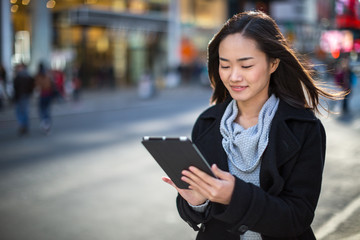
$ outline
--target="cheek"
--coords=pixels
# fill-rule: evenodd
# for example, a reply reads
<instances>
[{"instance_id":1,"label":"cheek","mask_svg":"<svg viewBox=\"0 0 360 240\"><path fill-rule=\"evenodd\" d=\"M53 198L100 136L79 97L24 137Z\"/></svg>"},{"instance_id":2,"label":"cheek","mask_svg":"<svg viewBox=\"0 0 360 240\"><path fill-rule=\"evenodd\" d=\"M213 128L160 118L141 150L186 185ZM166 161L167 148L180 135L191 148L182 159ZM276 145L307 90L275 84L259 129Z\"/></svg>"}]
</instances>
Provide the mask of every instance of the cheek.
<instances>
[{"instance_id":1,"label":"cheek","mask_svg":"<svg viewBox=\"0 0 360 240\"><path fill-rule=\"evenodd\" d=\"M270 75L268 73L267 69L263 68L261 69L257 69L257 70L252 72L249 76L249 81L256 82L260 84L264 83L264 84L270 79Z\"/></svg>"},{"instance_id":2,"label":"cheek","mask_svg":"<svg viewBox=\"0 0 360 240\"><path fill-rule=\"evenodd\" d=\"M224 83L224 79L225 81L227 77L226 76L226 72L224 71L220 68L219 69L219 74L220 78Z\"/></svg>"},{"instance_id":3,"label":"cheek","mask_svg":"<svg viewBox=\"0 0 360 240\"><path fill-rule=\"evenodd\" d=\"M253 82L259 82L262 80L260 79L264 77L261 73L260 71L259 71L253 71L249 77L248 79Z\"/></svg>"}]
</instances>

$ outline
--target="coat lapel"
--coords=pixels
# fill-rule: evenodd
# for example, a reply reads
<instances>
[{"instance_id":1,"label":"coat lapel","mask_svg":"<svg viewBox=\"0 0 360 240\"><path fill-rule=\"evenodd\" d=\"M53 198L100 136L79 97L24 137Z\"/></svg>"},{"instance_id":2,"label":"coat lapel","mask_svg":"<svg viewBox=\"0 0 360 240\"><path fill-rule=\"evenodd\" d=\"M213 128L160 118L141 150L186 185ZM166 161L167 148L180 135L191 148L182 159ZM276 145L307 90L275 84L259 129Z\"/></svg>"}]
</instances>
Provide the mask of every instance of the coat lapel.
<instances>
[{"instance_id":1,"label":"coat lapel","mask_svg":"<svg viewBox=\"0 0 360 240\"><path fill-rule=\"evenodd\" d=\"M312 121L315 119L313 114L309 112L305 113L301 110L292 107L283 101L280 101L277 113L274 117L269 135L269 142L266 151L264 152L260 176L260 186L271 194L276 195L283 188L284 180L280 172L281 167L293 158L301 150L301 143L298 142L297 138L290 129L288 121Z\"/></svg>"},{"instance_id":2,"label":"coat lapel","mask_svg":"<svg viewBox=\"0 0 360 240\"><path fill-rule=\"evenodd\" d=\"M279 168L295 155L300 149L300 145L297 140L293 134L290 130L285 121L283 120L274 119L272 125L271 131L269 137L268 149L273 149L274 151L272 159L276 162L277 167Z\"/></svg>"}]
</instances>

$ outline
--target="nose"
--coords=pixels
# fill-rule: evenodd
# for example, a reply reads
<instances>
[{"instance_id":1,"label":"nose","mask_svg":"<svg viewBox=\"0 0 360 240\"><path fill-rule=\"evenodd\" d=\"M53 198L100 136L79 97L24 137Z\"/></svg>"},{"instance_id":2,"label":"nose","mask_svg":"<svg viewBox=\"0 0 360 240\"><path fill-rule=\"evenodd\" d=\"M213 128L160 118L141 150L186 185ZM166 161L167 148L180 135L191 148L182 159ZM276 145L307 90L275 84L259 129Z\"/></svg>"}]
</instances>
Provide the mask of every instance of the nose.
<instances>
[{"instance_id":1,"label":"nose","mask_svg":"<svg viewBox=\"0 0 360 240\"><path fill-rule=\"evenodd\" d=\"M230 81L236 82L238 81L242 81L243 79L243 74L240 68L239 67L235 67L234 69L233 67L230 77Z\"/></svg>"}]
</instances>

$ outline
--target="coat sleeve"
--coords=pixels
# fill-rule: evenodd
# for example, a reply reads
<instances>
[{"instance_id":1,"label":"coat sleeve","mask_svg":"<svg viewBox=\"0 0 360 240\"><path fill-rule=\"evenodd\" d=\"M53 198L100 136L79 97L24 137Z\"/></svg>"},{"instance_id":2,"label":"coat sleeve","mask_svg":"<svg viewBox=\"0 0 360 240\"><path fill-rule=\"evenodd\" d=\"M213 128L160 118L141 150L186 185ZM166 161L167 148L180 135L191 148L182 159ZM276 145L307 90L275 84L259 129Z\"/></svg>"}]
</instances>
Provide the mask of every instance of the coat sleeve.
<instances>
[{"instance_id":1,"label":"coat sleeve","mask_svg":"<svg viewBox=\"0 0 360 240\"><path fill-rule=\"evenodd\" d=\"M325 156L325 132L321 123L318 119L316 122L298 124L295 126L298 132L302 131L302 139L298 139L301 146L298 152L278 170L283 181L283 185L281 189L276 195L272 195L260 188L236 178L235 189L230 204L226 206L219 204L213 204L210 215L219 220L229 223L232 227L233 232L241 234L248 230L259 232L264 236L282 238L298 236L308 230L313 219L315 210L320 192L324 160Z\"/></svg>"}]
</instances>

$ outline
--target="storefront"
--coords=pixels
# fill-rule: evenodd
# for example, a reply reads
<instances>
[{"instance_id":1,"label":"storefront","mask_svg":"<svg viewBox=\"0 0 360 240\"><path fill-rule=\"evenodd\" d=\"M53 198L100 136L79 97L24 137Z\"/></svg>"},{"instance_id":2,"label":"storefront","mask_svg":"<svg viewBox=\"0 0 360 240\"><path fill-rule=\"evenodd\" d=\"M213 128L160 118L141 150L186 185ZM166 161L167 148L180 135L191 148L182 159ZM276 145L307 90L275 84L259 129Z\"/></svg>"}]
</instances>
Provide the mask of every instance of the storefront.
<instances>
[{"instance_id":1,"label":"storefront","mask_svg":"<svg viewBox=\"0 0 360 240\"><path fill-rule=\"evenodd\" d=\"M86 85L99 87L104 86L117 86L135 84L144 72L151 69L156 76L160 76L166 67L167 51L166 47L167 27L168 22L166 17L136 15L128 13L119 13L101 10L85 8L78 8L76 9L66 10L56 13L54 21L56 23L54 43L59 56L67 55L72 57L82 79L87 79ZM61 59L54 58L53 61L61 63Z\"/></svg>"},{"instance_id":2,"label":"storefront","mask_svg":"<svg viewBox=\"0 0 360 240\"><path fill-rule=\"evenodd\" d=\"M66 75L66 79L72 79L75 75L81 78L84 86L93 87L112 87L137 84L142 74L150 71L155 80L163 84L164 78L168 72L182 64L181 45L184 39L190 39L197 55L193 57L192 61L200 59L204 64L207 44L213 34L227 17L226 6L226 1L216 0L211 1L201 0L194 1L186 0L181 1L173 0L76 0L72 1L38 0L10 0L11 20L13 39L12 65L22 62L28 63L33 74L39 61L48 61L49 67L63 71Z\"/></svg>"}]
</instances>

